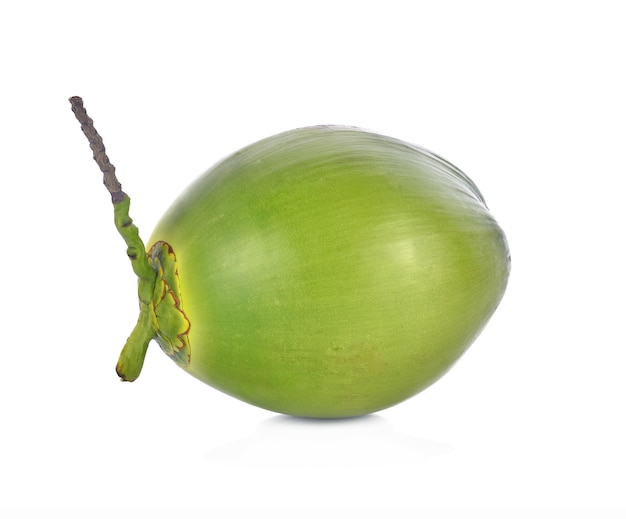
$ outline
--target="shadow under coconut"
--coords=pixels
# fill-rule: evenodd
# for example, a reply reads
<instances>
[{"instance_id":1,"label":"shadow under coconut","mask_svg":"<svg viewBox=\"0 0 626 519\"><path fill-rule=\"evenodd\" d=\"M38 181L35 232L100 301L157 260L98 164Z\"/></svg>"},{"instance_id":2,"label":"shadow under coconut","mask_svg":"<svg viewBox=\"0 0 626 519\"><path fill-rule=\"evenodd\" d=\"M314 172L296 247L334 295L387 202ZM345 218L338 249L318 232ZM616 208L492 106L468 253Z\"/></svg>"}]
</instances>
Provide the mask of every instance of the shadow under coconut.
<instances>
[{"instance_id":1,"label":"shadow under coconut","mask_svg":"<svg viewBox=\"0 0 626 519\"><path fill-rule=\"evenodd\" d=\"M272 417L260 423L250 435L210 450L206 457L208 461L240 467L265 469L269 467L291 469L317 467L321 468L336 467L346 468L387 466L392 465L409 466L429 458L450 453L454 448L449 444L415 437L399 432L383 416L369 415L353 418L325 420L301 418L281 415Z\"/></svg>"}]
</instances>

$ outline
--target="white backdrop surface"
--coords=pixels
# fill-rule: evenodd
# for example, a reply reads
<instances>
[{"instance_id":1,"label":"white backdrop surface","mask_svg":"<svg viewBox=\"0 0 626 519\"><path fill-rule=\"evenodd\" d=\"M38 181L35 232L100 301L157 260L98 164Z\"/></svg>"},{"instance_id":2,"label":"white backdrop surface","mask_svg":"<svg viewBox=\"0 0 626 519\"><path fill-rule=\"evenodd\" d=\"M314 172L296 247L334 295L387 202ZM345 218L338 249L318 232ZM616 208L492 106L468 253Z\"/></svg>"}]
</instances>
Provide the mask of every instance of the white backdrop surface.
<instances>
[{"instance_id":1,"label":"white backdrop surface","mask_svg":"<svg viewBox=\"0 0 626 519\"><path fill-rule=\"evenodd\" d=\"M626 505L626 463L624 297L624 148L626 141L625 21L620 2L451 2L350 1L282 2L119 1L97 2L6 2L0 8L0 108L2 327L3 332L0 387L0 505L6 518L42 513L96 517L133 515L165 506L180 516L223 516L248 507L275 517L297 511L304 517L346 508L400 514L422 508L434 517L515 517L562 516L619 517ZM256 140L294 127L331 123L361 126L427 147L459 166L477 183L509 239L513 270L505 299L481 336L447 376L419 395L391 409L359 419L325 422L288 418L243 404L187 376L152 346L141 378L133 384L120 384L113 369L120 348L136 320L135 280L112 222L110 201L67 100L72 95L82 96L133 204L132 216L145 237L176 195L217 160Z\"/></svg>"}]
</instances>

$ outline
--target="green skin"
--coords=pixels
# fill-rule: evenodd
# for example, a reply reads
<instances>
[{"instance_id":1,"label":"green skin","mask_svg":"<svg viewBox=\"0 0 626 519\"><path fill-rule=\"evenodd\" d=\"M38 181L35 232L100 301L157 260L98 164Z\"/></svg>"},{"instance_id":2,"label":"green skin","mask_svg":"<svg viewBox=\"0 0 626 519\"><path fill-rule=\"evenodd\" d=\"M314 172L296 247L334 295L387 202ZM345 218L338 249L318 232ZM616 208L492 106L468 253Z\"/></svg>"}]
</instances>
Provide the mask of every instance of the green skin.
<instances>
[{"instance_id":1,"label":"green skin","mask_svg":"<svg viewBox=\"0 0 626 519\"><path fill-rule=\"evenodd\" d=\"M138 377L149 340L155 337L164 351L193 376L239 399L264 408L291 415L330 418L360 415L387 408L418 393L441 377L467 349L491 317L504 293L511 263L504 233L490 214L476 186L456 168L431 153L397 140L348 127L314 127L291 131L260 141L230 156L193 183L163 216L150 239L155 244L146 257L157 279L140 282L141 308L139 321L120 358L117 371L126 380Z\"/></svg>"}]
</instances>

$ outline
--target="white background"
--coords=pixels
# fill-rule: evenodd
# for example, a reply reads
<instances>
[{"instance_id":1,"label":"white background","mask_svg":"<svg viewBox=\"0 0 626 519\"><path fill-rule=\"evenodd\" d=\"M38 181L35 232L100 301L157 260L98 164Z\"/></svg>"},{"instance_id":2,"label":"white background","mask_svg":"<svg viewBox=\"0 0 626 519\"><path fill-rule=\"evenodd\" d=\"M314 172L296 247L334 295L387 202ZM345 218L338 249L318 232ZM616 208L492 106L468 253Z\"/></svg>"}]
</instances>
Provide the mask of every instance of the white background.
<instances>
[{"instance_id":1,"label":"white background","mask_svg":"<svg viewBox=\"0 0 626 519\"><path fill-rule=\"evenodd\" d=\"M215 506L222 517L238 507L259 507L256 512L321 515L310 507L366 507L375 510L398 507L391 517L425 506L435 518L460 510L467 517L534 517L554 506L570 518L574 507L586 517L611 517L626 505L626 464L624 298L624 148L626 144L625 16L620 2L538 2L258 1L4 2L0 8L0 184L1 238L0 503L5 517L29 514L25 506L50 507L45 517L65 507L91 507L79 517L111 516L98 507L120 507L116 515L138 516L127 507L187 507L189 517ZM135 280L113 223L109 197L66 98L81 95L133 204L131 214L145 237L176 195L217 160L256 140L294 127L325 123L361 126L427 147L456 164L476 182L509 238L513 267L508 292L492 321L470 350L444 378L415 398L375 415L356 420L319 422L284 417L241 403L187 376L155 347L150 348L141 378L133 384L121 384L113 371L118 352L136 320Z\"/></svg>"}]
</instances>

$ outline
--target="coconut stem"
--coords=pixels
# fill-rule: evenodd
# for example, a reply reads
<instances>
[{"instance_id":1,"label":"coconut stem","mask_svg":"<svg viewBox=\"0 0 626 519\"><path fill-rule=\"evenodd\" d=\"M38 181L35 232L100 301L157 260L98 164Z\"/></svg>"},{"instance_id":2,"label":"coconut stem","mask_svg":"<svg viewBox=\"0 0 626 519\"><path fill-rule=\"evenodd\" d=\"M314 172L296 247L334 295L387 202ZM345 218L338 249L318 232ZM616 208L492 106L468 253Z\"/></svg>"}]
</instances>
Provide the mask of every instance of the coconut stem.
<instances>
[{"instance_id":1,"label":"coconut stem","mask_svg":"<svg viewBox=\"0 0 626 519\"><path fill-rule=\"evenodd\" d=\"M82 97L74 96L69 99L73 111L77 119L81 124L81 128L88 140L93 153L93 157L103 174L104 183L107 189L111 194L113 204L117 203L122 200L125 194L122 190L122 187L115 174L115 168L108 158L102 137L98 133L94 126L93 121L88 115L84 107Z\"/></svg>"},{"instance_id":2,"label":"coconut stem","mask_svg":"<svg viewBox=\"0 0 626 519\"><path fill-rule=\"evenodd\" d=\"M115 226L127 245L127 255L131 261L132 267L139 279L138 287L140 306L140 314L138 322L123 348L116 369L118 374L122 380L134 380L138 377L141 370L149 342L156 336L156 330L153 324L151 303L156 280L156 272L149 263L144 244L140 237L139 232L129 215L130 199L127 194L122 191L122 187L115 174L115 168L108 158L102 138L95 129L93 121L87 114L80 97L74 96L69 99L74 113L81 126L83 132L87 138L93 153L93 157L103 174L103 183L111 195L114 208L114 218Z\"/></svg>"}]
</instances>

